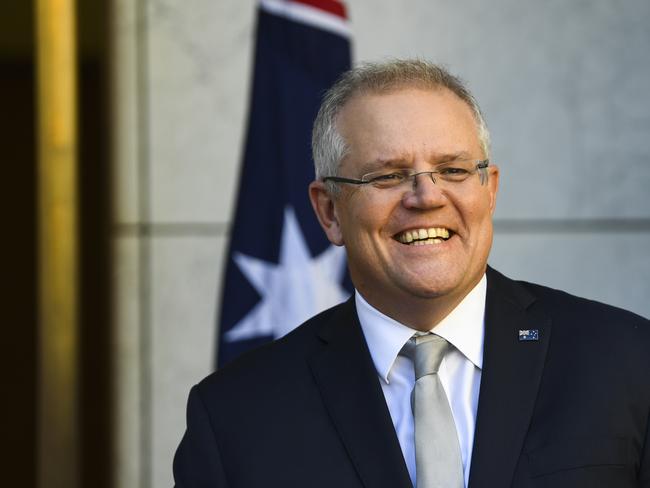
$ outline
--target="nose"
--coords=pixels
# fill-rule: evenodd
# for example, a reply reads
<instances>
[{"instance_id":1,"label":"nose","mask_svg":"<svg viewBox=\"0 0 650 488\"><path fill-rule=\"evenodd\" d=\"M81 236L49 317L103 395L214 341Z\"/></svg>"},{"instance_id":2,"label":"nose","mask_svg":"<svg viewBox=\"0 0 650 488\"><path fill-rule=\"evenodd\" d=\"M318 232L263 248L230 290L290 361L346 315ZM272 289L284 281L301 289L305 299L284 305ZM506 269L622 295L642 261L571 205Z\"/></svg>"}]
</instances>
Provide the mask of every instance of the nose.
<instances>
[{"instance_id":1,"label":"nose","mask_svg":"<svg viewBox=\"0 0 650 488\"><path fill-rule=\"evenodd\" d=\"M435 174L429 171L417 173L413 176L412 186L410 190L404 193L402 201L405 208L423 209L434 208L440 206L444 203L445 197L440 184L439 180L435 178Z\"/></svg>"}]
</instances>

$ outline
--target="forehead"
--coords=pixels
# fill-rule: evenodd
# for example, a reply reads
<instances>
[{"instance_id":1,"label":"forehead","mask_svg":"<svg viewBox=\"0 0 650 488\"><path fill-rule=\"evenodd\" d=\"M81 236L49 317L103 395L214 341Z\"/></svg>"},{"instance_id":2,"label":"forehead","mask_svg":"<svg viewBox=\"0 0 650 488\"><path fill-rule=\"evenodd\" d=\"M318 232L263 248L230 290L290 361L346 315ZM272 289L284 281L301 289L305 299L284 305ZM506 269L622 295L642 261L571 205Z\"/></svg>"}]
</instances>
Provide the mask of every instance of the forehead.
<instances>
[{"instance_id":1,"label":"forehead","mask_svg":"<svg viewBox=\"0 0 650 488\"><path fill-rule=\"evenodd\" d=\"M412 163L419 159L429 160L439 155L466 153L478 159L482 156L478 135L477 124L472 111L468 105L451 91L445 88L428 89L412 88L405 88L381 93L366 93L354 96L342 109L337 120L338 128L348 147L348 154L342 163L351 162L361 164L377 161L404 159L406 163Z\"/></svg>"}]
</instances>

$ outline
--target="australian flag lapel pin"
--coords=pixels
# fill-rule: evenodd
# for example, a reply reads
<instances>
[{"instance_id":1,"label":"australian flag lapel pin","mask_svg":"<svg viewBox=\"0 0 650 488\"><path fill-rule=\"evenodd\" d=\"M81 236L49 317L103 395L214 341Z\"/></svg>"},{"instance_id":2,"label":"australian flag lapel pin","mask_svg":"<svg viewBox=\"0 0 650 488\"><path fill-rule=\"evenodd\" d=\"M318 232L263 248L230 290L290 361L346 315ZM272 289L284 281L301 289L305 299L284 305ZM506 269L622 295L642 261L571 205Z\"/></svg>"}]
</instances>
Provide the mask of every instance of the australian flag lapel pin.
<instances>
[{"instance_id":1,"label":"australian flag lapel pin","mask_svg":"<svg viewBox=\"0 0 650 488\"><path fill-rule=\"evenodd\" d=\"M519 342L535 341L539 340L539 329L520 329L518 332Z\"/></svg>"}]
</instances>

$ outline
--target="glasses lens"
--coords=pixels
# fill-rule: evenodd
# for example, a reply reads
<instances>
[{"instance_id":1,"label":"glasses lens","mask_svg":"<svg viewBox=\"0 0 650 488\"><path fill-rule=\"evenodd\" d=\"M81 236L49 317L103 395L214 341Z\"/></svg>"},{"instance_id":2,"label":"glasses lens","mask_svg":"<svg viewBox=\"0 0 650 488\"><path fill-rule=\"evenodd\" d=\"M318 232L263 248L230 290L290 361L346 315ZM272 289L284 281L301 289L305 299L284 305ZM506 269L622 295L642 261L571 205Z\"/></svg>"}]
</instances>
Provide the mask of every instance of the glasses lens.
<instances>
[{"instance_id":1,"label":"glasses lens","mask_svg":"<svg viewBox=\"0 0 650 488\"><path fill-rule=\"evenodd\" d=\"M476 168L476 163L473 161L457 161L452 163L446 164L439 167L436 172L441 180L449 182L461 182L466 180L469 176L475 172Z\"/></svg>"},{"instance_id":2,"label":"glasses lens","mask_svg":"<svg viewBox=\"0 0 650 488\"><path fill-rule=\"evenodd\" d=\"M431 178L435 184L458 183L465 181L472 175L477 172L477 162L474 160L459 160L438 165L435 170L428 172L415 172L411 169L404 168L400 169L382 170L366 174L362 176L361 180L378 189L386 189L399 187L404 183L411 182L419 175L425 175ZM487 173L487 169L480 169L481 176L480 180L483 185L486 177L482 173Z\"/></svg>"},{"instance_id":3,"label":"glasses lens","mask_svg":"<svg viewBox=\"0 0 650 488\"><path fill-rule=\"evenodd\" d=\"M362 177L362 180L369 182L374 188L392 188L398 186L409 178L409 170L405 169L399 169L401 170L380 171L367 174Z\"/></svg>"}]
</instances>

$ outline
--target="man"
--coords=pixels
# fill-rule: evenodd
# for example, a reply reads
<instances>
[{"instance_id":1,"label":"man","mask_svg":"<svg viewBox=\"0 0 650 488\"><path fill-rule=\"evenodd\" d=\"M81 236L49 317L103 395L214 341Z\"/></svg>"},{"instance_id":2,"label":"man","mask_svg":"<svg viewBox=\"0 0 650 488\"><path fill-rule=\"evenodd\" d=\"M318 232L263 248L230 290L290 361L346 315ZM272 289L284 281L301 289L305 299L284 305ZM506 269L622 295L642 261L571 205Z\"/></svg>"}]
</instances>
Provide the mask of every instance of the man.
<instances>
[{"instance_id":1,"label":"man","mask_svg":"<svg viewBox=\"0 0 650 488\"><path fill-rule=\"evenodd\" d=\"M317 180L308 188L314 210L331 243L345 247L355 294L350 300L316 316L285 337L234 362L193 388L188 405L187 430L174 460L177 487L451 487L489 488L511 487L650 487L650 448L648 444L650 405L650 328L648 321L631 313L537 285L512 281L487 266L500 170L489 162L489 135L477 104L461 82L441 68L418 60L365 65L350 71L326 94L314 127L313 149Z\"/></svg>"}]
</instances>

